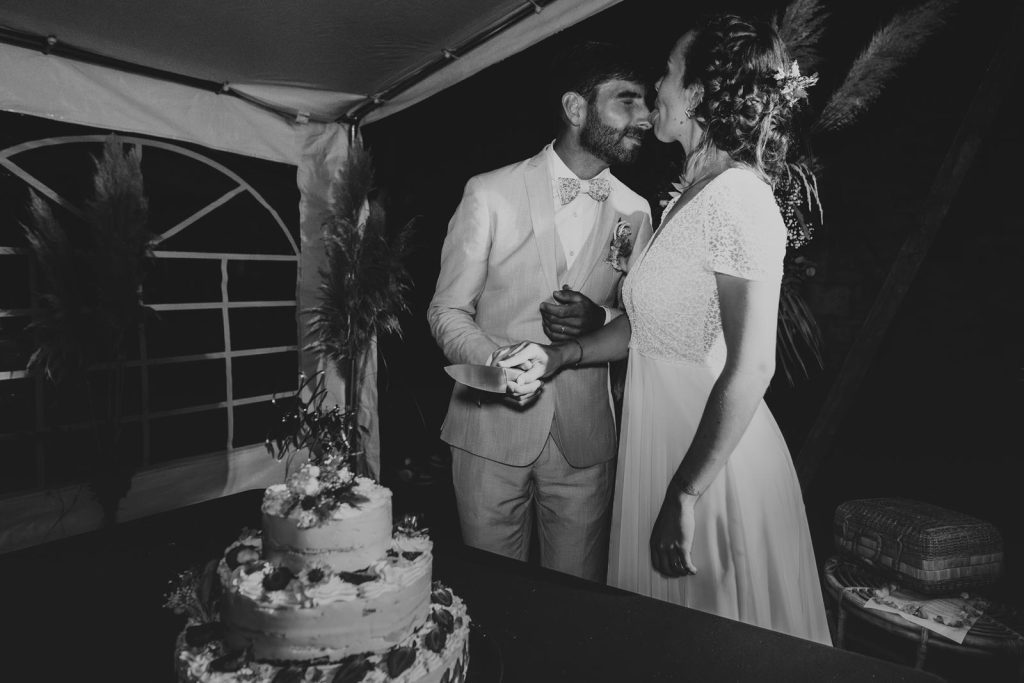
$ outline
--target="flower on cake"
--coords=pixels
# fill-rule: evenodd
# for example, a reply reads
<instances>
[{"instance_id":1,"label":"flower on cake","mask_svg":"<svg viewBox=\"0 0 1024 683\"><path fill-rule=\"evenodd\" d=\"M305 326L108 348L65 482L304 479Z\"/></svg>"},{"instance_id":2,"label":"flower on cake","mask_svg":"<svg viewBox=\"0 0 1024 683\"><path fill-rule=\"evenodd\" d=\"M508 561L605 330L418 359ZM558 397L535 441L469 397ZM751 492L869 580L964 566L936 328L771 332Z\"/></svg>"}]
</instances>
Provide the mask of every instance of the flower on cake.
<instances>
[{"instance_id":1,"label":"flower on cake","mask_svg":"<svg viewBox=\"0 0 1024 683\"><path fill-rule=\"evenodd\" d=\"M225 560L229 569L234 570L237 566L260 560L260 549L256 546L243 543L238 543L229 548L225 555Z\"/></svg>"},{"instance_id":2,"label":"flower on cake","mask_svg":"<svg viewBox=\"0 0 1024 683\"><path fill-rule=\"evenodd\" d=\"M293 494L305 496L315 496L321 491L321 485L319 480L320 472L320 468L315 465L307 465L303 466L288 479L286 483L288 488Z\"/></svg>"},{"instance_id":3,"label":"flower on cake","mask_svg":"<svg viewBox=\"0 0 1024 683\"><path fill-rule=\"evenodd\" d=\"M406 513L395 523L394 528L395 533L404 536L420 536L427 537L430 531L423 525L420 516L416 514Z\"/></svg>"},{"instance_id":4,"label":"flower on cake","mask_svg":"<svg viewBox=\"0 0 1024 683\"><path fill-rule=\"evenodd\" d=\"M310 528L316 526L320 520L314 509L303 509L297 513L296 521L298 528Z\"/></svg>"},{"instance_id":5,"label":"flower on cake","mask_svg":"<svg viewBox=\"0 0 1024 683\"><path fill-rule=\"evenodd\" d=\"M234 571L231 581L239 593L253 600L260 600L265 594L265 589L263 583L264 579L272 568L265 563L252 563Z\"/></svg>"},{"instance_id":6,"label":"flower on cake","mask_svg":"<svg viewBox=\"0 0 1024 683\"><path fill-rule=\"evenodd\" d=\"M330 575L330 569L328 565L314 562L307 566L304 575L304 580L307 584L311 585L319 583L325 580Z\"/></svg>"},{"instance_id":7,"label":"flower on cake","mask_svg":"<svg viewBox=\"0 0 1024 683\"><path fill-rule=\"evenodd\" d=\"M432 544L428 537L424 535L416 535L412 536L399 533L393 537L393 543L396 550L400 553L422 553L431 549Z\"/></svg>"},{"instance_id":8,"label":"flower on cake","mask_svg":"<svg viewBox=\"0 0 1024 683\"><path fill-rule=\"evenodd\" d=\"M451 591L438 581L434 581L432 584L431 601L432 604L438 604L449 608L453 603L453 595Z\"/></svg>"},{"instance_id":9,"label":"flower on cake","mask_svg":"<svg viewBox=\"0 0 1024 683\"><path fill-rule=\"evenodd\" d=\"M305 462L300 468L290 474L284 484L275 484L266 489L262 508L265 513L275 516L292 518L299 528L311 528L337 516L340 510L349 507L357 507L370 501L369 495L375 486L371 480L357 477L347 468L334 469Z\"/></svg>"}]
</instances>

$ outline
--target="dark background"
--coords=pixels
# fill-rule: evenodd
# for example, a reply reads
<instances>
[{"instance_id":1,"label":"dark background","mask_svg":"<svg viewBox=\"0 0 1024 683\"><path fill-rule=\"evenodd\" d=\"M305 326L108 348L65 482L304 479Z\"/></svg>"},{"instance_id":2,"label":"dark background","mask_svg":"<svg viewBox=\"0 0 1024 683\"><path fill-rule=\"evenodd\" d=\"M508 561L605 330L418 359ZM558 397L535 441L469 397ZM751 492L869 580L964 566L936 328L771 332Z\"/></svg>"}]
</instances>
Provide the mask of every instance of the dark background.
<instances>
[{"instance_id":1,"label":"dark background","mask_svg":"<svg viewBox=\"0 0 1024 683\"><path fill-rule=\"evenodd\" d=\"M995 522L1005 538L1007 578L998 590L1019 603L1020 590L1012 579L1021 569L1020 482L1012 465L1021 452L1018 434L1022 403L1022 310L1020 282L1024 253L1015 196L1019 179L1021 84L1019 71L961 189L841 426L833 450L803 491L819 561L832 553L831 522L835 507L844 500L881 496L913 497ZM688 4L650 0L627 0L415 106L364 128L364 136L376 159L379 180L397 224L417 216L416 252L409 265L415 287L402 338L382 339L381 412L384 483L396 488L398 504L430 511L435 533L454 533L455 518L446 468L447 448L437 437L452 384L442 370L445 362L426 325L425 312L436 282L441 243L468 177L533 155L553 137L549 105L544 99L546 65L560 49L577 40L604 40L625 45L657 71L673 43L702 11L730 9L768 17L785 3ZM798 453L901 245L923 209L932 183L998 43L1012 18L1011 3L959 3L949 24L930 39L856 124L838 133L814 138L815 152L826 168L819 176L826 225L801 252L817 264L816 275L801 289L824 333L825 368L791 388L779 372L766 397L794 454ZM918 3L835 0L822 46L821 82L811 90L810 111L821 108L858 53L893 15ZM614 172L649 200L656 214L680 149L650 140L637 166Z\"/></svg>"}]
</instances>

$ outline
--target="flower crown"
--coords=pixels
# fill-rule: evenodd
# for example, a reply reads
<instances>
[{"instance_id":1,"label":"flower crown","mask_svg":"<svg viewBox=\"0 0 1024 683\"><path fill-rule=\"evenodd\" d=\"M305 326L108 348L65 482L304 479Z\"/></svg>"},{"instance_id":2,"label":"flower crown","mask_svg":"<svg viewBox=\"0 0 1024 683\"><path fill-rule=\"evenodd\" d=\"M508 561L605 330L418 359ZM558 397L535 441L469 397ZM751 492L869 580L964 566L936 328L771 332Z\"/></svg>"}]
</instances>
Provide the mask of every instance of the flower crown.
<instances>
[{"instance_id":1,"label":"flower crown","mask_svg":"<svg viewBox=\"0 0 1024 683\"><path fill-rule=\"evenodd\" d=\"M794 60L788 72L784 67L777 70L774 76L775 81L781 88L782 95L785 99L788 105L792 105L802 99L808 98L806 90L818 82L818 73L808 76L801 76L798 63Z\"/></svg>"}]
</instances>

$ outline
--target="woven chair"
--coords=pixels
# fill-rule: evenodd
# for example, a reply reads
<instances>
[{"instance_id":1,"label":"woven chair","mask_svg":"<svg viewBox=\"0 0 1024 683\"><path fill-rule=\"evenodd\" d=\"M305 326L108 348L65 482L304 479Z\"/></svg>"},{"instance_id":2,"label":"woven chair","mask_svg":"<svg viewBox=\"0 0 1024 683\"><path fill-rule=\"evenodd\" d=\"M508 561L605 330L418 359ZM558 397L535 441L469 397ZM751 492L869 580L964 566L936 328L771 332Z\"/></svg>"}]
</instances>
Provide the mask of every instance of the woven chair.
<instances>
[{"instance_id":1,"label":"woven chair","mask_svg":"<svg viewBox=\"0 0 1024 683\"><path fill-rule=\"evenodd\" d=\"M993 602L968 633L962 645L939 636L932 638L929 630L905 620L899 614L864 608L876 589L890 584L890 578L847 558L833 557L826 561L823 572L826 591L837 605L835 646L844 647L847 617L851 615L885 632L901 638L919 642L914 666L919 670L923 668L929 648L948 651L960 655L983 657L1012 657L1017 665L1018 679L1024 681L1024 615L1010 607Z\"/></svg>"}]
</instances>

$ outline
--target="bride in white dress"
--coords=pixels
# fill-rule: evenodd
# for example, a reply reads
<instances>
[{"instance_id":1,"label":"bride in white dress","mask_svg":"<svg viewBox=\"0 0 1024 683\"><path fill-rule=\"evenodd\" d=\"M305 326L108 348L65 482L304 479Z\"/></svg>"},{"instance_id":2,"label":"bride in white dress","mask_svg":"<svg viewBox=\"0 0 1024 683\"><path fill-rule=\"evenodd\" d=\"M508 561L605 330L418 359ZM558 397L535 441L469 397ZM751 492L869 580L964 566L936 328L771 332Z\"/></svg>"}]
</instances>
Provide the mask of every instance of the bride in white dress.
<instances>
[{"instance_id":1,"label":"bride in white dress","mask_svg":"<svg viewBox=\"0 0 1024 683\"><path fill-rule=\"evenodd\" d=\"M667 207L661 225L623 283L626 314L591 334L563 344L512 346L496 355L496 363L528 370L508 386L511 393L528 402L545 378L567 366L610 361L629 356L612 523L608 581L616 587L831 645L818 573L799 485L785 440L762 398L774 371L777 312L786 230L768 182L785 159L789 116L807 84L793 75L785 48L772 27L722 14L683 36L670 53L651 119L658 140L680 143L687 158L686 190Z\"/></svg>"}]
</instances>

